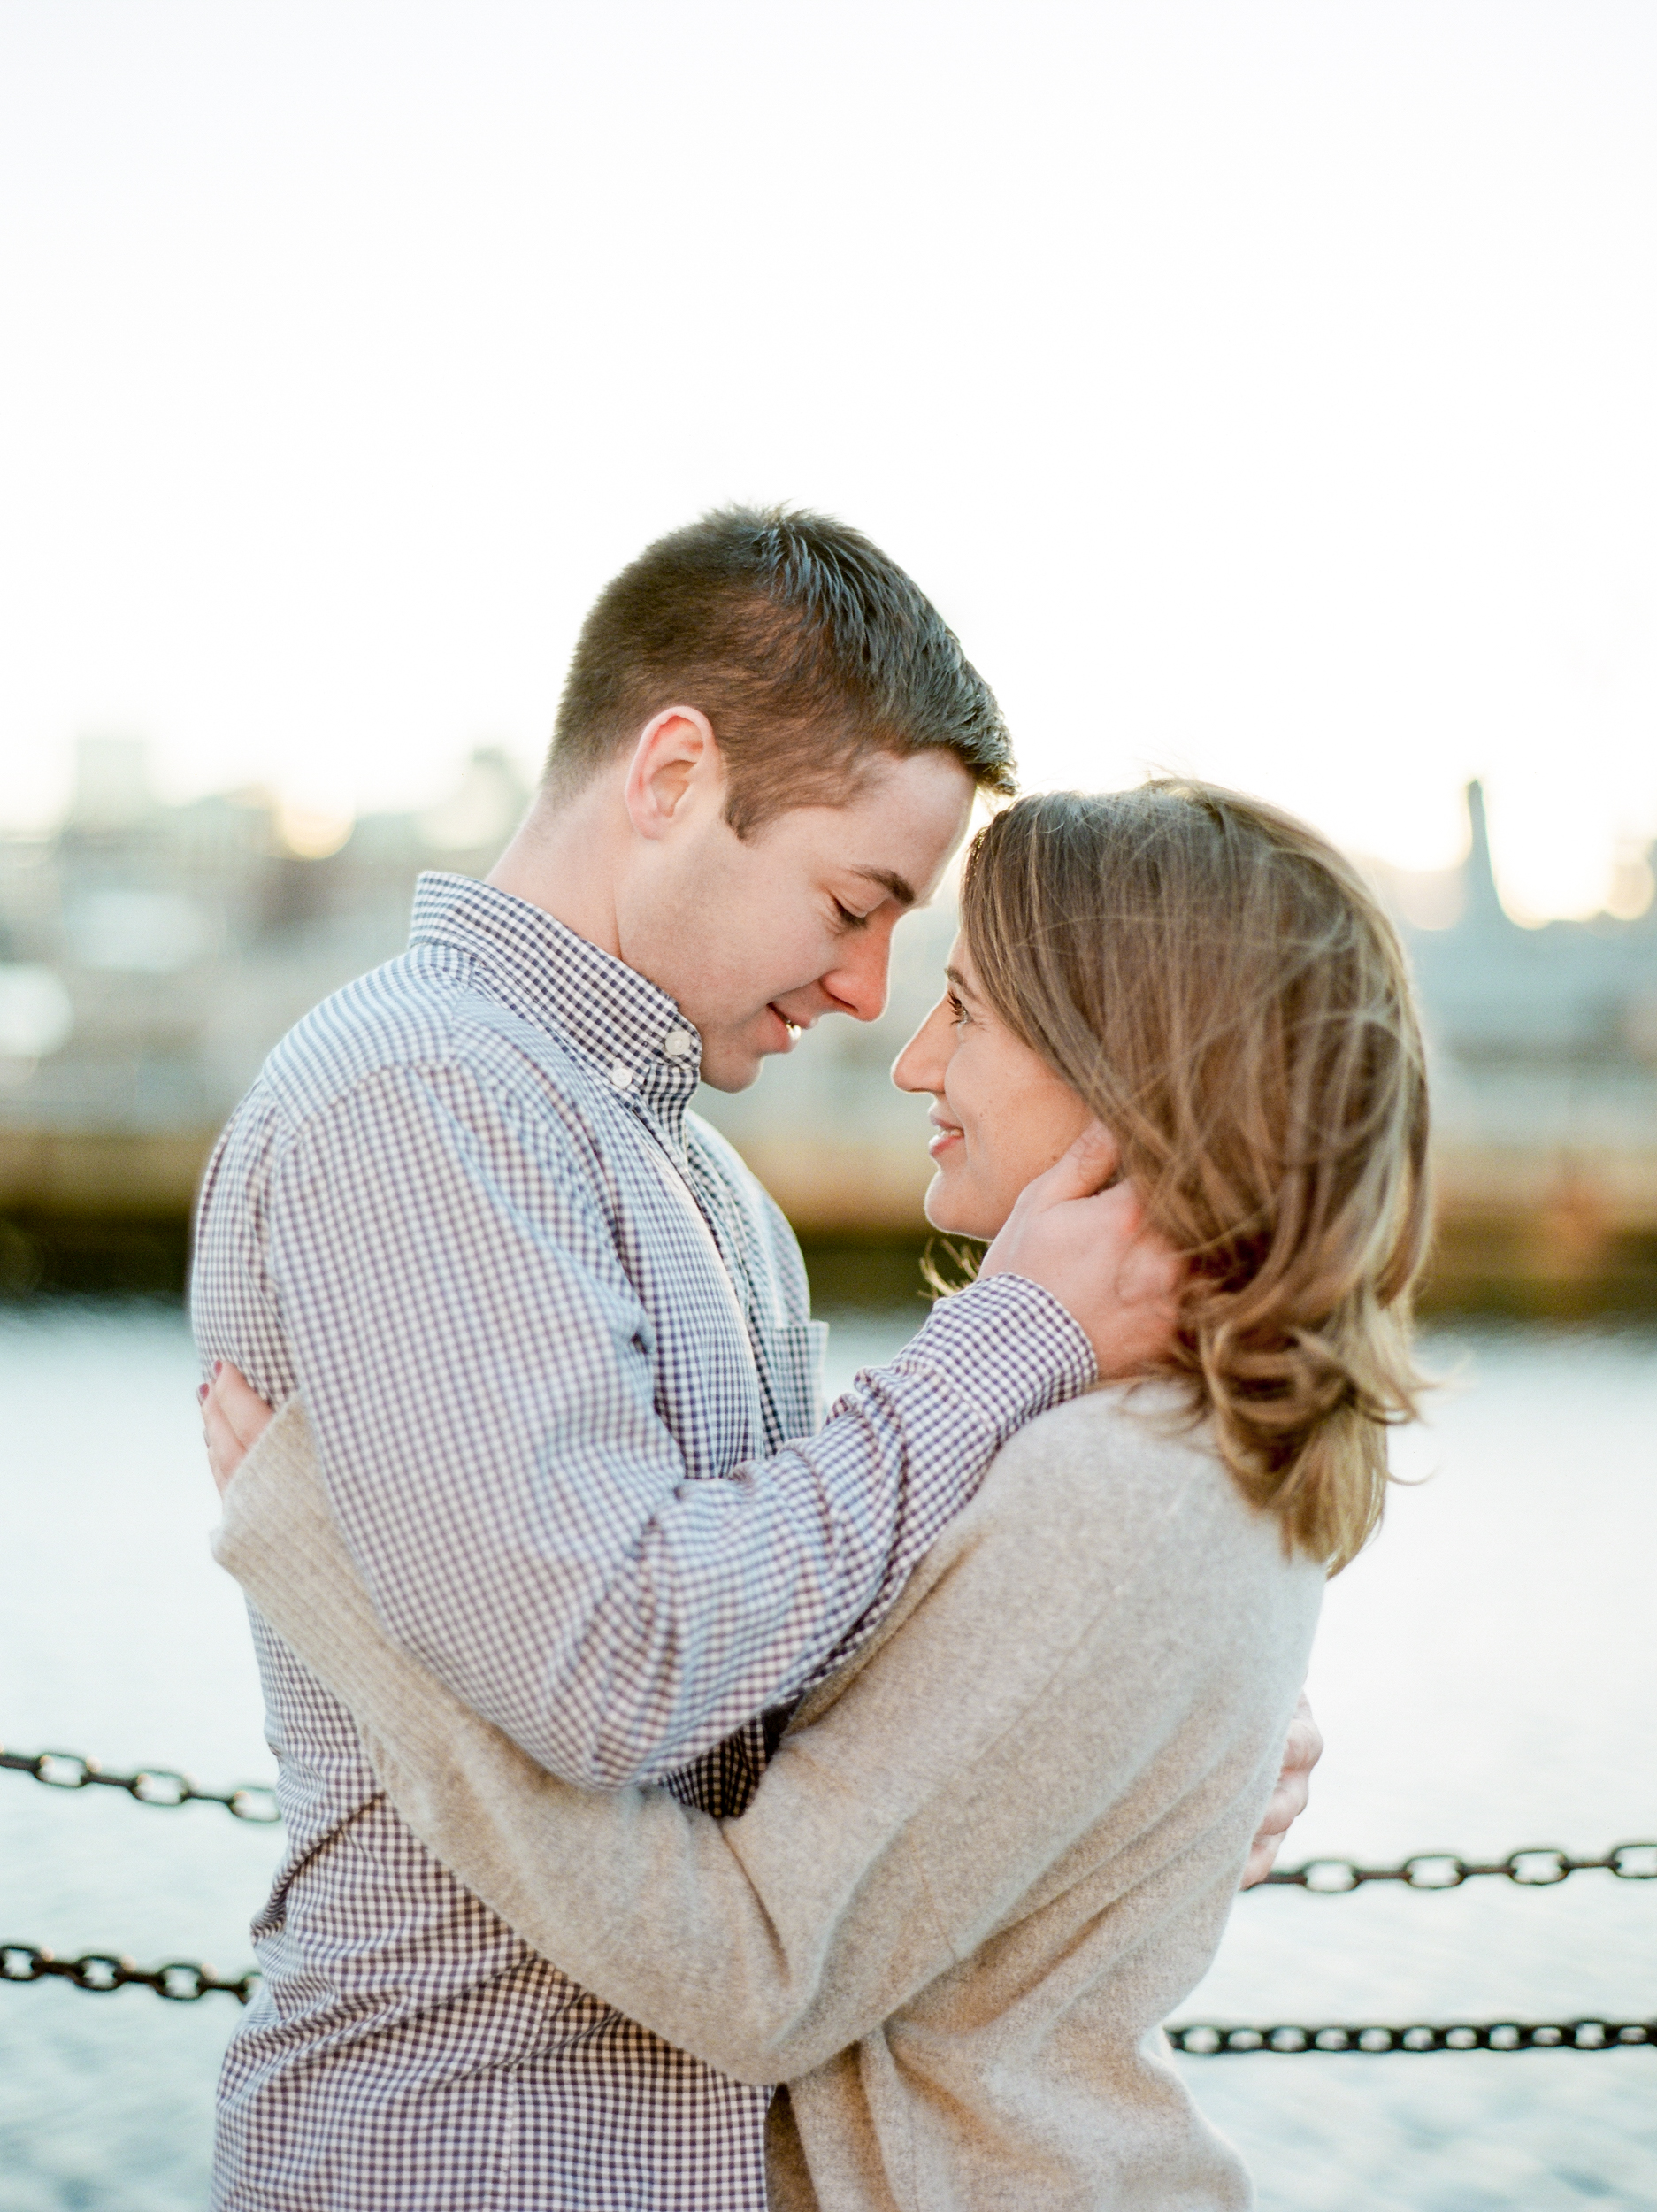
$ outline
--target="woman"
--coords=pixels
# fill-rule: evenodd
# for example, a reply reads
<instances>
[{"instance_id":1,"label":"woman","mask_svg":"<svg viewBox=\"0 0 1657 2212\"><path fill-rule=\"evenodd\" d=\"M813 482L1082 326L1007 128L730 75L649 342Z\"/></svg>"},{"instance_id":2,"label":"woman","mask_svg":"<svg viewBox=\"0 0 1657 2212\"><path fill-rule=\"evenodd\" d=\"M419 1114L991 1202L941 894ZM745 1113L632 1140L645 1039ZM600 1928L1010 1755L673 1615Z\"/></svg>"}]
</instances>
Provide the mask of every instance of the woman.
<instances>
[{"instance_id":1,"label":"woman","mask_svg":"<svg viewBox=\"0 0 1657 2212\"><path fill-rule=\"evenodd\" d=\"M1323 1578L1352 1559L1380 1520L1387 1425L1414 1410L1406 1302L1424 1245L1426 1108L1419 1039L1397 939L1352 870L1313 833L1262 804L1202 786L1161 782L1125 795L1028 798L993 820L969 856L947 994L898 1060L895 1080L934 1098L930 1218L942 1230L991 1238L1024 1187L1097 1118L1154 1227L1185 1256L1173 1354L1154 1372L1059 1408L1018 1433L865 1648L802 1703L746 1814L721 1824L655 1790L592 1795L552 1779L385 1639L326 1511L297 1401L284 1407L229 1494L219 1556L367 1731L388 1793L413 1830L512 1927L580 1982L664 2037L742 2079L784 2083L768 2124L769 2186L779 2208L1236 2208L1250 2195L1237 2158L1199 2118L1155 2031L1213 1957L1304 1672ZM265 1411L228 1378L212 1403L222 1477Z\"/></svg>"}]
</instances>

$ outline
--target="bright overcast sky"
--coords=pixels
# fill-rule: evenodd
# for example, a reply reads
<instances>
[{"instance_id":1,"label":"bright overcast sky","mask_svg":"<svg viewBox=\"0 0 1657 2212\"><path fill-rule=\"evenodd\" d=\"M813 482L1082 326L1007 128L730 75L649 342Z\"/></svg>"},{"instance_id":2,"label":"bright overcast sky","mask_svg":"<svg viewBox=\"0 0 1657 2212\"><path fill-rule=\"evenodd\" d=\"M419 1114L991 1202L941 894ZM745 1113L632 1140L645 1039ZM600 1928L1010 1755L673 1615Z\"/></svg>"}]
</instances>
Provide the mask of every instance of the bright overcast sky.
<instances>
[{"instance_id":1,"label":"bright overcast sky","mask_svg":"<svg viewBox=\"0 0 1657 2212\"><path fill-rule=\"evenodd\" d=\"M572 0L4 0L0 7L0 598L4 819L40 819L61 802L76 733L143 734L170 796L259 779L323 808L426 802L474 741L539 754L575 625L604 578L653 534L729 498L809 502L855 520L907 565L947 613L1009 712L1028 781L1110 784L1166 764L1269 793L1357 847L1415 867L1456 856L1462 779L1484 772L1507 895L1532 914L1596 905L1618 841L1657 833L1657 12L1647 0L1316 0L1314 4L913 0L578 5Z\"/></svg>"}]
</instances>

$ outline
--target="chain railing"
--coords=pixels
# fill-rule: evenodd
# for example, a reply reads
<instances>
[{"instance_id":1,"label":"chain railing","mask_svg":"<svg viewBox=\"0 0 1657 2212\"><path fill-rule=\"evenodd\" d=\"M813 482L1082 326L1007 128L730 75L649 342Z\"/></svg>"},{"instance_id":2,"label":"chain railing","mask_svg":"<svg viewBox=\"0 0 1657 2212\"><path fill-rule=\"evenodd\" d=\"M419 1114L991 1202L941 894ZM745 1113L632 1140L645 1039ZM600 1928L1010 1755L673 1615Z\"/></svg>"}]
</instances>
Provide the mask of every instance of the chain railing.
<instances>
[{"instance_id":1,"label":"chain railing","mask_svg":"<svg viewBox=\"0 0 1657 2212\"><path fill-rule=\"evenodd\" d=\"M1173 2049L1191 2056L1331 2054L1369 2055L1481 2050L1497 2053L1544 2049L1599 2052L1657 2045L1657 2020L1629 2022L1585 2017L1564 2022L1503 2021L1475 2024L1224 2025L1195 2023L1170 2024L1165 2031ZM256 1970L226 1979L207 1964L177 1961L147 1970L114 1954L89 1953L63 1960L38 1946L0 1943L0 1979L21 1983L59 1978L90 1993L111 1993L124 1987L141 1986L171 2001L195 2002L210 1994L226 1993L246 2004L260 1978Z\"/></svg>"},{"instance_id":2,"label":"chain railing","mask_svg":"<svg viewBox=\"0 0 1657 2212\"><path fill-rule=\"evenodd\" d=\"M1372 2055L1480 2050L1507 2052L1533 2049L1567 2049L1588 2052L1657 2045L1657 2021L1620 2022L1593 2018L1566 2022L1512 2021L1398 2026L1377 2024L1225 2026L1195 2024L1170 2025L1164 2030L1174 2048L1190 2055L1346 2054Z\"/></svg>"},{"instance_id":3,"label":"chain railing","mask_svg":"<svg viewBox=\"0 0 1657 2212\"><path fill-rule=\"evenodd\" d=\"M1558 1847L1525 1847L1498 1861L1469 1861L1447 1852L1418 1853L1392 1866L1367 1866L1354 1860L1323 1857L1269 1873L1261 1885L1299 1886L1315 1894L1345 1894L1368 1884L1385 1882L1425 1891L1448 1890L1477 1878L1502 1878L1521 1887L1550 1887L1584 1871L1606 1871L1628 1881L1657 1879L1657 1842L1638 1841L1617 1845L1601 1857L1576 1858ZM272 1786L244 1784L223 1793L203 1790L181 1770L156 1767L120 1774L107 1771L97 1760L80 1754L51 1750L23 1755L0 1746L0 1770L21 1772L49 1787L73 1792L93 1786L117 1787L142 1803L170 1809L196 1802L219 1805L237 1818L256 1824L279 1824L281 1817Z\"/></svg>"},{"instance_id":4,"label":"chain railing","mask_svg":"<svg viewBox=\"0 0 1657 2212\"><path fill-rule=\"evenodd\" d=\"M1351 1860L1318 1858L1294 1869L1271 1871L1262 1884L1296 1886L1316 1894L1346 1894L1366 1884L1392 1881L1422 1892L1454 1889L1469 1879L1500 1877L1521 1887L1551 1887L1582 1871L1607 1871L1622 1880L1657 1880L1657 1842L1622 1843L1599 1858L1576 1858L1555 1847L1532 1847L1515 1851L1499 1862L1470 1862L1447 1853L1422 1853L1391 1867L1367 1867Z\"/></svg>"},{"instance_id":5,"label":"chain railing","mask_svg":"<svg viewBox=\"0 0 1657 2212\"><path fill-rule=\"evenodd\" d=\"M211 1965L191 1962L172 1962L151 1970L140 1969L127 1957L111 1954L86 1953L72 1960L59 1959L50 1950L23 1943L0 1943L0 1980L24 1983L60 1978L91 1993L111 1993L127 1986L141 1986L171 2001L194 2002L209 1994L227 1993L245 2005L260 1977L253 1969L232 1979L222 1978Z\"/></svg>"},{"instance_id":6,"label":"chain railing","mask_svg":"<svg viewBox=\"0 0 1657 2212\"><path fill-rule=\"evenodd\" d=\"M1165 2030L1174 2049L1191 2056L1337 2054L1352 2055L1554 2049L1596 2052L1657 2046L1657 2020L1618 2021L1593 2017L1556 2022L1512 2021L1410 2024L1354 2024L1245 2025L1175 2024ZM1346 1859L1320 1858L1269 1874L1262 1885L1294 1886L1314 1895L1347 1894L1366 1885L1385 1881L1421 1892L1454 1890L1472 1878L1500 1878L1519 1887L1552 1887L1581 1872L1599 1871L1627 1881L1657 1880L1657 1841L1618 1844L1600 1857L1576 1858L1557 1847L1527 1847L1497 1861L1470 1861L1449 1853L1419 1853L1392 1866L1371 1867ZM229 1994L246 2005L260 1978L256 1969L226 1979L208 1964L178 1961L143 1970L120 1954L88 1953L66 1960L37 1945L0 1942L0 1980L20 1984L58 1978L90 1993L109 1993L136 1985L173 2002L195 2002L210 1994ZM26 1774L46 1786L73 1792L96 1786L119 1788L138 1802L170 1809L197 1801L220 1806L243 1822L265 1824L281 1820L274 1792L265 1785L242 1785L223 1793L201 1790L182 1771L158 1768L110 1774L90 1757L64 1752L13 1753L0 1747L0 1769Z\"/></svg>"},{"instance_id":7,"label":"chain railing","mask_svg":"<svg viewBox=\"0 0 1657 2212\"><path fill-rule=\"evenodd\" d=\"M277 1824L281 1819L274 1789L271 1786L246 1784L221 1793L201 1789L187 1774L172 1769L143 1768L130 1773L106 1772L97 1761L75 1753L44 1751L30 1754L16 1753L0 1745L0 1770L24 1773L48 1787L72 1792L95 1786L120 1789L139 1803L164 1809L177 1809L194 1802L222 1806L233 1817L255 1824Z\"/></svg>"}]
</instances>

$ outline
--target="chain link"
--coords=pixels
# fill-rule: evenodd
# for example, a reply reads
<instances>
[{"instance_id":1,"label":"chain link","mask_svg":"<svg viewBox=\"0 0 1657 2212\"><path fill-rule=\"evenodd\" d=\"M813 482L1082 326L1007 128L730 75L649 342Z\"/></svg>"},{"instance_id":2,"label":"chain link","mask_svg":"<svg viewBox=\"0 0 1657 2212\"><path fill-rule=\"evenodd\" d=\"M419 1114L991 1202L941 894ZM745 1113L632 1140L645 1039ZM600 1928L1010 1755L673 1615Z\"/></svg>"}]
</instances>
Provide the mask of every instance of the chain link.
<instances>
[{"instance_id":1,"label":"chain link","mask_svg":"<svg viewBox=\"0 0 1657 2212\"><path fill-rule=\"evenodd\" d=\"M1657 2045L1657 2020L1622 2022L1590 2018L1564 2022L1505 2022L1395 2026L1378 2024L1224 2026L1197 2024L1168 2026L1165 2032L1175 2049L1192 2055L1336 2053L1362 2055L1479 2050L1503 2052L1534 2049L1597 2051Z\"/></svg>"},{"instance_id":2,"label":"chain link","mask_svg":"<svg viewBox=\"0 0 1657 2212\"><path fill-rule=\"evenodd\" d=\"M248 1783L223 1793L202 1790L183 1772L164 1769L142 1769L128 1775L105 1772L97 1761L77 1754L52 1751L20 1755L0 1746L0 1770L26 1773L46 1786L73 1792L96 1786L121 1789L140 1803L172 1809L197 1801L221 1806L238 1820L257 1824L275 1824L282 1819L273 1787Z\"/></svg>"},{"instance_id":3,"label":"chain link","mask_svg":"<svg viewBox=\"0 0 1657 2212\"><path fill-rule=\"evenodd\" d=\"M1553 1886L1582 1870L1607 1871L1624 1880L1657 1880L1657 1842L1622 1843L1599 1858L1576 1858L1554 1847L1535 1847L1515 1851L1501 1862L1472 1863L1449 1853L1419 1853L1393 1867L1366 1867L1352 1861L1330 1858L1313 1860L1295 1869L1271 1871L1259 1886L1270 1884L1296 1886L1318 1894L1345 1894L1369 1882L1397 1882L1416 1890L1450 1890L1474 1878L1501 1877L1520 1886Z\"/></svg>"},{"instance_id":4,"label":"chain link","mask_svg":"<svg viewBox=\"0 0 1657 2212\"><path fill-rule=\"evenodd\" d=\"M142 1986L171 2001L194 2002L211 1993L227 1993L245 2005L259 1976L251 1969L233 1979L221 1978L209 1964L174 1961L151 1970L138 1969L130 1959L114 1955L88 1953L72 1960L58 1959L50 1950L23 1943L0 1943L0 1979L22 1984L56 1978L70 1980L76 1987L95 1993L110 1993L127 1986Z\"/></svg>"}]
</instances>

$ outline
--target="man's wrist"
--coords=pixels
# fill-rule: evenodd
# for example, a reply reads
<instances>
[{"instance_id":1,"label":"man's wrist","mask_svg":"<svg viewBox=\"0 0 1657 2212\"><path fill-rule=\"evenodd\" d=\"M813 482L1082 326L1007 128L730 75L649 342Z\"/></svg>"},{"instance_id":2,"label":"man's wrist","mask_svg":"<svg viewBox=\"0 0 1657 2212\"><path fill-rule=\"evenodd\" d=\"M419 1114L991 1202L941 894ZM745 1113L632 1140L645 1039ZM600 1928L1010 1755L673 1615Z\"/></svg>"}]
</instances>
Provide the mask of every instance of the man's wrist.
<instances>
[{"instance_id":1,"label":"man's wrist","mask_svg":"<svg viewBox=\"0 0 1657 2212\"><path fill-rule=\"evenodd\" d=\"M1091 1388L1099 1378L1093 1343L1072 1315L1052 1293L1028 1278L1008 1271L977 1283L937 1302L924 1327L892 1363L896 1368L925 1364L945 1376L954 1388L968 1397L988 1424L1004 1437L1034 1417Z\"/></svg>"}]
</instances>

